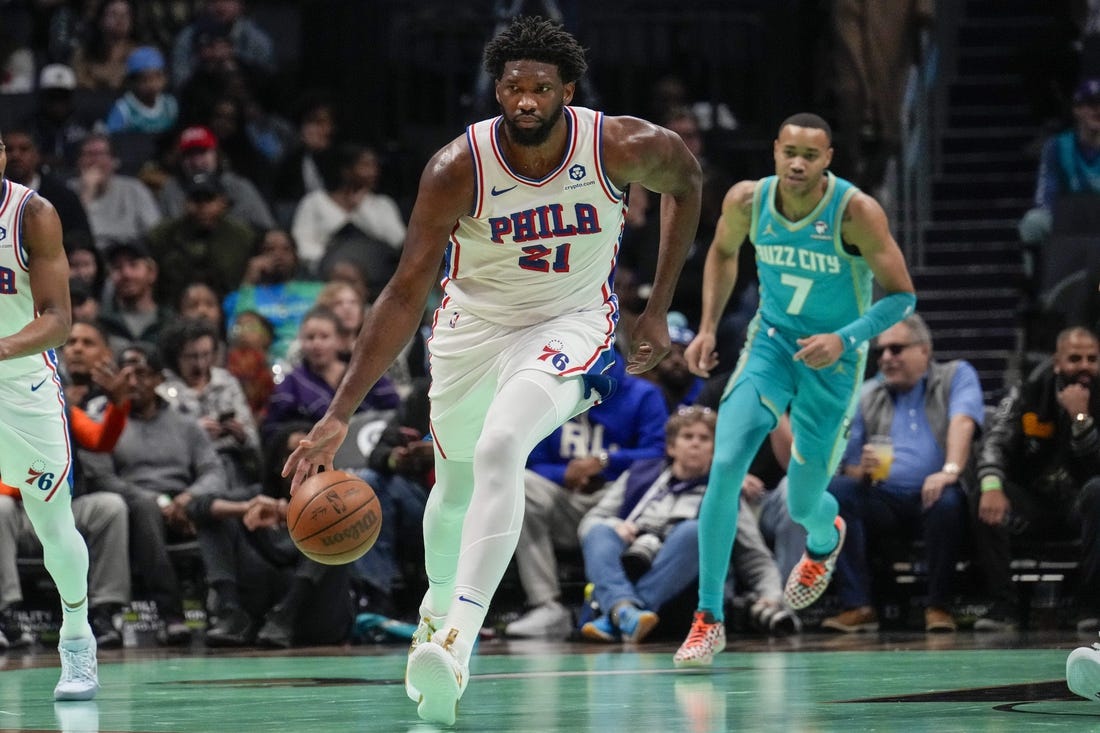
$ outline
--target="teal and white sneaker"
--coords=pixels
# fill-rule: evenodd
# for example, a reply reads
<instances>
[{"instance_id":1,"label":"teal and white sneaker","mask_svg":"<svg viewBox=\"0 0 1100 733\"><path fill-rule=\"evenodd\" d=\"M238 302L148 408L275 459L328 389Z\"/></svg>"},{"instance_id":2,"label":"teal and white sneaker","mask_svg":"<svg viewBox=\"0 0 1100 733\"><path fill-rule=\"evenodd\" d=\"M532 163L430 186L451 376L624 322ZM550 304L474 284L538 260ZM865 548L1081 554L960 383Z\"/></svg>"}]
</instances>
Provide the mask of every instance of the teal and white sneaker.
<instances>
[{"instance_id":1,"label":"teal and white sneaker","mask_svg":"<svg viewBox=\"0 0 1100 733\"><path fill-rule=\"evenodd\" d=\"M54 699L58 701L82 701L94 699L99 686L96 653L97 649L94 636L61 641L58 646L61 662L61 677L54 691Z\"/></svg>"},{"instance_id":2,"label":"teal and white sneaker","mask_svg":"<svg viewBox=\"0 0 1100 733\"><path fill-rule=\"evenodd\" d=\"M469 679L468 666L460 660L454 646L459 630L451 628L442 644L435 639L419 644L410 656L407 668L408 684L421 692L417 711L420 718L431 723L450 726L455 722L458 702L465 690Z\"/></svg>"},{"instance_id":3,"label":"teal and white sneaker","mask_svg":"<svg viewBox=\"0 0 1100 733\"><path fill-rule=\"evenodd\" d=\"M437 617L429 615L424 615L422 610L422 617L412 636L408 654L410 658L419 645L428 641L439 628L445 617ZM420 692L409 681L408 668L406 668L405 685L407 696L414 702L420 702Z\"/></svg>"},{"instance_id":4,"label":"teal and white sneaker","mask_svg":"<svg viewBox=\"0 0 1100 733\"><path fill-rule=\"evenodd\" d=\"M1100 643L1092 646L1078 648L1071 652L1066 663L1066 674L1067 684L1070 690L1081 697L1095 701L1100 700Z\"/></svg>"}]
</instances>

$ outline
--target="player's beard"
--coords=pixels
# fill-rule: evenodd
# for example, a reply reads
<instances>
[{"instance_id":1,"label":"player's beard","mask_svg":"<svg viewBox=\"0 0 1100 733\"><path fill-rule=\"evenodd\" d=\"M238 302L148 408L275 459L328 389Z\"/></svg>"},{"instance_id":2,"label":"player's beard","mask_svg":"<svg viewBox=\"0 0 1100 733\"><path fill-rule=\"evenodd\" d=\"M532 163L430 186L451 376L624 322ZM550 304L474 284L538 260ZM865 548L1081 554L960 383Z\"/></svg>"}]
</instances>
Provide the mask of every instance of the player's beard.
<instances>
[{"instance_id":1,"label":"player's beard","mask_svg":"<svg viewBox=\"0 0 1100 733\"><path fill-rule=\"evenodd\" d=\"M560 103L555 110L536 127L528 128L517 125L513 119L505 117L505 124L511 141L518 145L533 147L540 145L548 139L554 126L563 114L564 103Z\"/></svg>"}]
</instances>

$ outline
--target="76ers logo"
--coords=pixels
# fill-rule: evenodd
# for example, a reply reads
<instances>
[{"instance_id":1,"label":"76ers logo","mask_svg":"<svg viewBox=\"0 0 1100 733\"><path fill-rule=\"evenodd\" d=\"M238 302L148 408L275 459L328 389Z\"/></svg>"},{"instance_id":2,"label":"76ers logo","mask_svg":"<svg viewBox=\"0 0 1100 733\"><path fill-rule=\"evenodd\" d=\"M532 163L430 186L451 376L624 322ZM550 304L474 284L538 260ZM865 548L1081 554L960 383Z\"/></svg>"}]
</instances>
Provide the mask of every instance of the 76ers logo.
<instances>
[{"instance_id":1,"label":"76ers logo","mask_svg":"<svg viewBox=\"0 0 1100 733\"><path fill-rule=\"evenodd\" d=\"M550 361L557 370L562 371L568 367L570 361L568 356L561 352L565 345L559 339L551 339L543 348L543 352L537 359L541 361Z\"/></svg>"},{"instance_id":2,"label":"76ers logo","mask_svg":"<svg viewBox=\"0 0 1100 733\"><path fill-rule=\"evenodd\" d=\"M46 465L44 461L36 460L27 469L28 474L25 483L42 491L49 491L53 486L55 477L54 473L46 471Z\"/></svg>"}]
</instances>

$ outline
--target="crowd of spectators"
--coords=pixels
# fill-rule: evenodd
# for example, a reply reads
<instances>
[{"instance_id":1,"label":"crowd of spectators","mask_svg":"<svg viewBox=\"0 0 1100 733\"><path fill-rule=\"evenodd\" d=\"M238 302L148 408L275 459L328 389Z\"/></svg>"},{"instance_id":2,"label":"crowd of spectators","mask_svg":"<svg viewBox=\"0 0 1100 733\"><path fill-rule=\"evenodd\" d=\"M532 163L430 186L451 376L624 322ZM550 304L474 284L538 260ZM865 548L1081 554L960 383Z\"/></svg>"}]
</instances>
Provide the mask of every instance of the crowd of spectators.
<instances>
[{"instance_id":1,"label":"crowd of spectators","mask_svg":"<svg viewBox=\"0 0 1100 733\"><path fill-rule=\"evenodd\" d=\"M71 271L75 327L61 357L71 410L117 430L110 442L78 440L77 527L90 539L93 624L101 647L120 646L119 611L136 597L156 604L162 644L188 643L192 636L169 546L194 542L203 561L210 645L337 643L351 634L354 601L387 615L409 617L417 608L400 591L420 582L419 520L432 485L432 452L427 425L425 332L420 333L361 405L365 425L346 464L376 487L386 522L375 549L354 566L331 570L295 554L283 527L288 489L278 470L294 442L321 416L341 378L366 309L393 272L405 234L405 212L382 190L385 162L378 149L341 137L334 102L317 90L302 91L294 114L285 117L266 103L277 66L272 40L239 0L174 3L105 0L65 5L49 17L50 51L1 57L6 74L0 93L34 93L36 103L26 118L2 130L10 179L37 189L59 209ZM841 612L822 625L841 632L874 628L879 617L866 559L883 536L923 539L931 570L926 630L953 631L954 561L977 538L991 612L976 628L1002 629L1020 624L1018 599L1006 566L1014 536L1027 533L1028 489L1092 513L1100 449L1089 398L1100 346L1087 328L1064 333L1045 368L1012 393L988 426L972 366L934 362L931 335L919 318L882 334L841 473L833 484L851 533L837 574ZM621 395L568 422L536 448L527 467L527 510L515 566L529 607L504 629L510 635L640 642L693 583L694 521L713 451L713 410L726 375L705 385L688 373L682 356L697 315L702 262L731 175L706 155L696 111L679 104L662 110L660 122L681 135L707 172L703 222L669 322L673 352L652 374L624 379ZM751 626L764 633L797 633L803 624L781 600L781 583L805 541L785 510L785 468L793 450L782 422L760 452L746 483L727 601L747 600ZM1085 79L1073 99L1077 128L1050 143L1045 155L1037 208L1026 228L1037 241L1049 234L1050 192L1092 185L1099 80ZM639 189L633 192L617 285L623 310L618 341L624 352L654 267L657 200ZM6 546L0 566L0 647L29 641L18 615L23 598L13 559L36 552L14 496L0 495L0 515ZM752 261L744 261L744 276L719 334L723 365L731 369L756 301ZM1090 578L1100 561L1089 554L1097 529L1090 513L1073 510L1043 523L1041 537L1082 541L1082 562ZM601 612L583 623L564 596L558 566L562 559L583 565ZM1041 487L1011 462L1039 441L1070 468L1048 467ZM867 452L874 432L893 436L893 472L882 474ZM113 96L97 119L82 118L73 98L78 89ZM13 4L0 10L5 36L34 36ZM1100 606L1082 593L1076 619L1082 628L1100 626ZM1077 174L1059 178L1053 168L1069 161Z\"/></svg>"}]
</instances>

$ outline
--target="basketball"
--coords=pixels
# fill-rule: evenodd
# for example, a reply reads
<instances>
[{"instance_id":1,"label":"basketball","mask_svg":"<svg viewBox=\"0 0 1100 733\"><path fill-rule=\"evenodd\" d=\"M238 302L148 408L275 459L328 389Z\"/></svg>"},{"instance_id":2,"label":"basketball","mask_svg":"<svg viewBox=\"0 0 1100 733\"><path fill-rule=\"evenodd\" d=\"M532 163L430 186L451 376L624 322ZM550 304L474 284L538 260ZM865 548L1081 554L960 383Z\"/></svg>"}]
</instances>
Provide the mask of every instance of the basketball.
<instances>
[{"instance_id":1,"label":"basketball","mask_svg":"<svg viewBox=\"0 0 1100 733\"><path fill-rule=\"evenodd\" d=\"M290 536L300 551L314 561L328 565L339 565L351 562L365 554L377 540L381 528L382 520L379 502L372 487L357 476L341 471L331 470L315 474L304 481L293 494L288 505L286 519Z\"/></svg>"}]
</instances>

